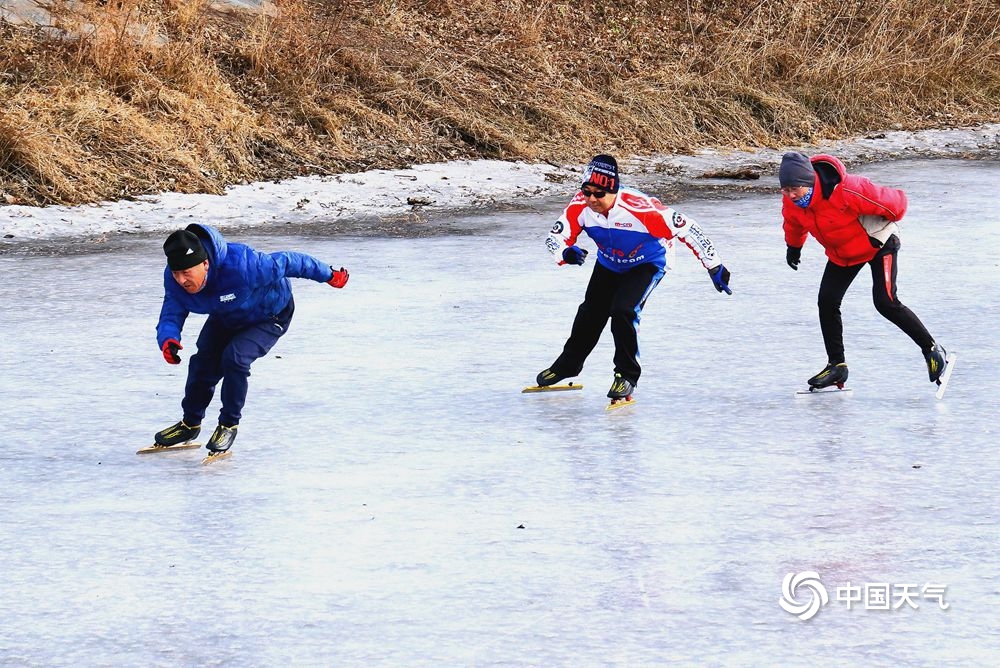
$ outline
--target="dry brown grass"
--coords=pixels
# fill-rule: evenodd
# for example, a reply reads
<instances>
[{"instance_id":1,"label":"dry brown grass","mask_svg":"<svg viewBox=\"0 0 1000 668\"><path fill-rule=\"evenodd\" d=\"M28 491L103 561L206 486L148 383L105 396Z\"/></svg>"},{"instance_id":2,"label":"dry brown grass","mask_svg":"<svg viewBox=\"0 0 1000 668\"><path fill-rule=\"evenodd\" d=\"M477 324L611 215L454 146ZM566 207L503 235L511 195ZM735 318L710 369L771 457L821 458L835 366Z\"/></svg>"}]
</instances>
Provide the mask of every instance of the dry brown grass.
<instances>
[{"instance_id":1,"label":"dry brown grass","mask_svg":"<svg viewBox=\"0 0 1000 668\"><path fill-rule=\"evenodd\" d=\"M233 182L471 157L579 162L600 150L625 156L688 151L705 146L736 147L775 146L834 138L894 126L910 129L981 123L1000 119L1000 9L993 0L956 2L816 0L794 3L727 0L561 2L553 0L373 0L369 2L277 0L278 16L217 15L206 0L119 0L74 11L60 9L61 25L76 38L57 39L49 32L0 25L0 196L10 202L77 203L165 190L218 192Z\"/></svg>"}]
</instances>

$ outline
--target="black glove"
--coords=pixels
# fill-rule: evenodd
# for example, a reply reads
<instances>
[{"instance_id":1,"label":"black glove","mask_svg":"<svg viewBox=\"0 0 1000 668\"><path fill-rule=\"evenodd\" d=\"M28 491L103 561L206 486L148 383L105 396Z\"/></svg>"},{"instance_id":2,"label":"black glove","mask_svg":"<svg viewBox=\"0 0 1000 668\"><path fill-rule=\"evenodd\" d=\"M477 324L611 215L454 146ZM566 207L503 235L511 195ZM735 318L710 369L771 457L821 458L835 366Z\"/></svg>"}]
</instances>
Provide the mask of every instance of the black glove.
<instances>
[{"instance_id":1,"label":"black glove","mask_svg":"<svg viewBox=\"0 0 1000 668\"><path fill-rule=\"evenodd\" d=\"M570 246L563 250L562 255L563 260L566 264L577 265L583 265L588 252L587 250L576 246Z\"/></svg>"},{"instance_id":2,"label":"black glove","mask_svg":"<svg viewBox=\"0 0 1000 668\"><path fill-rule=\"evenodd\" d=\"M801 247L787 246L786 255L786 263L794 270L796 270L800 262L801 254Z\"/></svg>"},{"instance_id":3,"label":"black glove","mask_svg":"<svg viewBox=\"0 0 1000 668\"><path fill-rule=\"evenodd\" d=\"M711 279L718 292L725 292L731 295L732 291L729 287L728 283L729 283L731 276L730 272L724 265L720 264L718 266L708 270Z\"/></svg>"}]
</instances>

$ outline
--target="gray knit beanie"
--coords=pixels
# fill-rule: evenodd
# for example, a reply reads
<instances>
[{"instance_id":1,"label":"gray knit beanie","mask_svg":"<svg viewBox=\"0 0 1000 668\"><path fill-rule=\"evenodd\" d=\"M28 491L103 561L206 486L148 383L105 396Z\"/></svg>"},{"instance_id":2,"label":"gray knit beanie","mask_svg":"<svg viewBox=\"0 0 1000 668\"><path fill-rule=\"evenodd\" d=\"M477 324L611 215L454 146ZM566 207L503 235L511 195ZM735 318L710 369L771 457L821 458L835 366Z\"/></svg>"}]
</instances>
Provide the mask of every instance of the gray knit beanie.
<instances>
[{"instance_id":1,"label":"gray knit beanie","mask_svg":"<svg viewBox=\"0 0 1000 668\"><path fill-rule=\"evenodd\" d=\"M815 172L808 157L801 152L788 152L783 155L779 170L779 183L782 188L801 186L810 187L814 186Z\"/></svg>"}]
</instances>

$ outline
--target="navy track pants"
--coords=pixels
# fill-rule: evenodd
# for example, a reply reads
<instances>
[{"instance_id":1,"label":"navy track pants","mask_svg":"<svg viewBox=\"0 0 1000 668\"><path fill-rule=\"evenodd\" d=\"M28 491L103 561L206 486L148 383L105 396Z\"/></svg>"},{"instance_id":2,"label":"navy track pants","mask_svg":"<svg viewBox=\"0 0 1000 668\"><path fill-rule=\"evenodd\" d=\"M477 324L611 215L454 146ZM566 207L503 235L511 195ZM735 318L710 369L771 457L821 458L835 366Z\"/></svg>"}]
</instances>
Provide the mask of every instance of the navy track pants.
<instances>
[{"instance_id":1,"label":"navy track pants","mask_svg":"<svg viewBox=\"0 0 1000 668\"><path fill-rule=\"evenodd\" d=\"M227 327L219 318L209 315L197 339L198 352L190 357L185 394L182 405L185 424L200 426L217 385L222 380L219 424L230 426L239 424L248 389L251 363L265 355L288 329L294 310L294 300L290 299L284 309L273 317L250 326L236 329Z\"/></svg>"}]
</instances>

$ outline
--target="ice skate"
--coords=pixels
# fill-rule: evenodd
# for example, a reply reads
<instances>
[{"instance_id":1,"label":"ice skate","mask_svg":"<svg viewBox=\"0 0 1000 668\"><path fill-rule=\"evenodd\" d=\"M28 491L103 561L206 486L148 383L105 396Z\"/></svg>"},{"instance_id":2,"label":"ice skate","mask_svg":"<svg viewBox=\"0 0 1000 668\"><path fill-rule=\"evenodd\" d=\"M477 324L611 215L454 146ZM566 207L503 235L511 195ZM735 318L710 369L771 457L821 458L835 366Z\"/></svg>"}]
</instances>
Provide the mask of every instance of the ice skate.
<instances>
[{"instance_id":1,"label":"ice skate","mask_svg":"<svg viewBox=\"0 0 1000 668\"><path fill-rule=\"evenodd\" d=\"M545 392L583 389L582 384L578 384L571 382L567 384L558 384L563 380L569 376L560 375L549 368L537 374L536 381L536 385L525 387L521 393Z\"/></svg>"},{"instance_id":2,"label":"ice skate","mask_svg":"<svg viewBox=\"0 0 1000 668\"><path fill-rule=\"evenodd\" d=\"M209 454L203 459L202 463L207 464L213 461L227 457L231 454L230 449L236 437L238 426L227 427L219 424L205 447L209 450Z\"/></svg>"},{"instance_id":3,"label":"ice skate","mask_svg":"<svg viewBox=\"0 0 1000 668\"><path fill-rule=\"evenodd\" d=\"M538 374L536 378L536 385L539 387L548 387L556 384L568 377L563 375L558 374L549 367Z\"/></svg>"},{"instance_id":4,"label":"ice skate","mask_svg":"<svg viewBox=\"0 0 1000 668\"><path fill-rule=\"evenodd\" d=\"M220 424L216 428L206 447L212 453L217 454L227 452L231 447L236 438L238 426L227 427Z\"/></svg>"},{"instance_id":5,"label":"ice skate","mask_svg":"<svg viewBox=\"0 0 1000 668\"><path fill-rule=\"evenodd\" d=\"M830 363L820 372L807 381L811 390L817 390L835 385L839 389L843 389L845 383L848 378L848 368L845 362L836 364Z\"/></svg>"},{"instance_id":6,"label":"ice skate","mask_svg":"<svg viewBox=\"0 0 1000 668\"><path fill-rule=\"evenodd\" d=\"M947 352L940 344L934 343L930 349L923 351L927 366L930 381L937 384L936 399L942 399L944 395L954 368L957 357L954 352Z\"/></svg>"},{"instance_id":7,"label":"ice skate","mask_svg":"<svg viewBox=\"0 0 1000 668\"><path fill-rule=\"evenodd\" d=\"M940 378L946 367L947 357L947 351L937 343L933 343L931 348L922 351L926 362L930 381L940 384Z\"/></svg>"},{"instance_id":8,"label":"ice skate","mask_svg":"<svg viewBox=\"0 0 1000 668\"><path fill-rule=\"evenodd\" d=\"M140 449L135 454L146 454L200 448L201 444L193 441L200 433L200 426L188 426L183 420L159 432L154 435L154 444Z\"/></svg>"},{"instance_id":9,"label":"ice skate","mask_svg":"<svg viewBox=\"0 0 1000 668\"><path fill-rule=\"evenodd\" d=\"M634 384L619 373L616 373L612 384L607 394L608 398L611 400L607 408L609 410L634 403L633 395L634 389Z\"/></svg>"},{"instance_id":10,"label":"ice skate","mask_svg":"<svg viewBox=\"0 0 1000 668\"><path fill-rule=\"evenodd\" d=\"M201 425L189 426L183 420L155 434L154 439L155 444L162 447L167 447L180 445L191 441L199 435L201 430Z\"/></svg>"}]
</instances>

